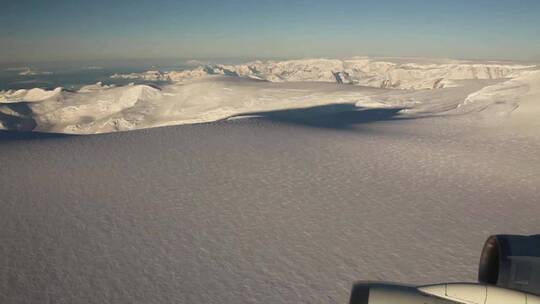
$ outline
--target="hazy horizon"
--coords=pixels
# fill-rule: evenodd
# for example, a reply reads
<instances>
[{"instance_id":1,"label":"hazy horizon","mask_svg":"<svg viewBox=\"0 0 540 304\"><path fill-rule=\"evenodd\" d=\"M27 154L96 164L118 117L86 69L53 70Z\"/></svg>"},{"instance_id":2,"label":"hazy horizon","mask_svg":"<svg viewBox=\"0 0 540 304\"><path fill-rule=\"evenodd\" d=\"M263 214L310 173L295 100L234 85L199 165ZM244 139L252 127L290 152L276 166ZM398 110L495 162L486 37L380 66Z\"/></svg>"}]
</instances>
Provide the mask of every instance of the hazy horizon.
<instances>
[{"instance_id":1,"label":"hazy horizon","mask_svg":"<svg viewBox=\"0 0 540 304\"><path fill-rule=\"evenodd\" d=\"M479 62L492 62L524 64L530 64L535 65L540 63L540 58L536 59L508 59L486 58L473 58L433 56L379 56L375 54L359 54L348 56L326 56L322 55L316 56L267 57L175 57L168 58L156 57L126 58L93 59L43 60L13 61L0 61L0 69L7 71L14 69L31 68L59 69L70 68L78 68L96 65L101 68L141 67L145 66L149 68L156 67L172 67L191 68L207 64L211 65L216 64L240 64L257 61L280 61L295 60L318 59L335 59L344 60L363 57L372 59L383 60L407 59L412 62L416 60L432 60L435 62L441 62L441 60L449 60ZM199 62L199 64L190 63L190 61Z\"/></svg>"},{"instance_id":2,"label":"hazy horizon","mask_svg":"<svg viewBox=\"0 0 540 304\"><path fill-rule=\"evenodd\" d=\"M255 2L240 0L223 2L215 1L173 1L167 0L130 2L126 1L48 1L29 0L25 1L7 1L0 11L1 40L0 63L113 60L234 58L269 58L348 57L358 55L399 57L457 58L487 60L540 61L540 43L536 31L540 26L540 2L531 0L511 2L482 0L471 3L462 0L442 3L417 0L405 2L391 1L382 4L376 1L357 1L347 0L336 3L321 1L269 1Z\"/></svg>"}]
</instances>

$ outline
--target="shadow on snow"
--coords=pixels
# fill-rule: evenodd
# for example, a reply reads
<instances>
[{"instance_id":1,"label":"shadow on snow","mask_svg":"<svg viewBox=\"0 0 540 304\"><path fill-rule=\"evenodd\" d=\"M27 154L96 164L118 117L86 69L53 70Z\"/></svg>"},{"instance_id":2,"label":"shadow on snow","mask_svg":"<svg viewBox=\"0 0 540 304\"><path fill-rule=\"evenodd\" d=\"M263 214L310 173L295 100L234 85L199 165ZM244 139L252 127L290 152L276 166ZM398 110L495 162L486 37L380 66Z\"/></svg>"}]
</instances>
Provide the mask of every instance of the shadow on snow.
<instances>
[{"instance_id":1,"label":"shadow on snow","mask_svg":"<svg viewBox=\"0 0 540 304\"><path fill-rule=\"evenodd\" d=\"M398 120L411 119L407 118L399 117L399 112L405 108L372 108L358 107L353 104L333 104L331 105L326 105L295 109L290 109L262 112L257 112L245 113L232 116L231 118L252 118L297 125L302 125L311 127L337 129L351 129L356 125L381 121Z\"/></svg>"}]
</instances>

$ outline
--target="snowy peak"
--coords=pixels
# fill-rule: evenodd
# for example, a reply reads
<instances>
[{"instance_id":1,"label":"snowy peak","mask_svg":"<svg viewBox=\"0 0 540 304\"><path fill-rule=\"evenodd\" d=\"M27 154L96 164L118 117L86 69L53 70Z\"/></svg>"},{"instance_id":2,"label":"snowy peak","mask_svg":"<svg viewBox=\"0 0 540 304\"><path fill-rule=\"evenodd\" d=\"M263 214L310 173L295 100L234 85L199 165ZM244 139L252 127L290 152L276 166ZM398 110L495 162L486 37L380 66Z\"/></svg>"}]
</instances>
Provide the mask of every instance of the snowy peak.
<instances>
[{"instance_id":1,"label":"snowy peak","mask_svg":"<svg viewBox=\"0 0 540 304\"><path fill-rule=\"evenodd\" d=\"M0 91L0 103L15 103L23 101L26 102L39 102L60 96L63 88L59 87L53 90L46 90L39 88L33 88L29 90L24 89L18 90L14 90Z\"/></svg>"}]
</instances>

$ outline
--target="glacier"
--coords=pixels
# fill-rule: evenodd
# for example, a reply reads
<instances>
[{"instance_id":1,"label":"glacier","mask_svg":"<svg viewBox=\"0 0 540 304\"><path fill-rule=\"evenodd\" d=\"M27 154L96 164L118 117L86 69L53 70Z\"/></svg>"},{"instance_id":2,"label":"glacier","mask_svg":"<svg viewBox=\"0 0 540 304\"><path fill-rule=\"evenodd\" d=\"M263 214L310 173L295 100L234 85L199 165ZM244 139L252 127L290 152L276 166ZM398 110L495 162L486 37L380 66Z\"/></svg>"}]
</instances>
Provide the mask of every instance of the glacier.
<instances>
[{"instance_id":1,"label":"glacier","mask_svg":"<svg viewBox=\"0 0 540 304\"><path fill-rule=\"evenodd\" d=\"M483 111L464 115L356 123L350 128L316 127L317 119L308 124L283 123L276 119L249 119L148 129L89 136L40 135L35 139L0 140L0 190L0 235L1 243L0 303L312 303L347 303L353 281L378 280L417 284L476 280L480 251L487 236L497 233L538 234L540 207L540 141L466 123L457 117L475 117ZM310 110L298 109L298 117ZM510 116L517 114L527 99Z\"/></svg>"}]
</instances>

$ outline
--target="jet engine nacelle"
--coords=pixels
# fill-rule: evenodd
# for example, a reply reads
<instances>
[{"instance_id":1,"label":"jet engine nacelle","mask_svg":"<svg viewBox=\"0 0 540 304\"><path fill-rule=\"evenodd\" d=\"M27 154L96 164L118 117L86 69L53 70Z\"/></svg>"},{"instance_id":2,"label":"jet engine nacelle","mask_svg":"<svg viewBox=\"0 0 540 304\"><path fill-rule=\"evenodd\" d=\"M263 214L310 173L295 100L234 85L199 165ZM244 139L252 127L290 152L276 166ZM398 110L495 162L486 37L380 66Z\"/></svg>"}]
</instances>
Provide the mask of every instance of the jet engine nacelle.
<instances>
[{"instance_id":1,"label":"jet engine nacelle","mask_svg":"<svg viewBox=\"0 0 540 304\"><path fill-rule=\"evenodd\" d=\"M515 235L495 235L488 238L481 253L478 280L481 283L494 285L505 288L523 291L536 294L540 294L540 235L525 236Z\"/></svg>"},{"instance_id":2,"label":"jet engine nacelle","mask_svg":"<svg viewBox=\"0 0 540 304\"><path fill-rule=\"evenodd\" d=\"M481 255L479 271L479 283L446 283L413 287L397 284L364 282L360 282L355 285L351 293L350 304L487 304L540 304L540 235L527 236L509 235L495 235L488 238L485 244Z\"/></svg>"},{"instance_id":3,"label":"jet engine nacelle","mask_svg":"<svg viewBox=\"0 0 540 304\"><path fill-rule=\"evenodd\" d=\"M540 304L540 297L532 294L491 285L472 283L447 283L414 287L388 283L359 282L353 288L351 295L349 304Z\"/></svg>"}]
</instances>

